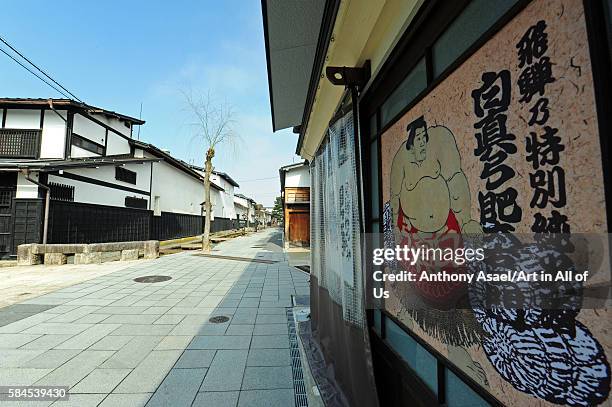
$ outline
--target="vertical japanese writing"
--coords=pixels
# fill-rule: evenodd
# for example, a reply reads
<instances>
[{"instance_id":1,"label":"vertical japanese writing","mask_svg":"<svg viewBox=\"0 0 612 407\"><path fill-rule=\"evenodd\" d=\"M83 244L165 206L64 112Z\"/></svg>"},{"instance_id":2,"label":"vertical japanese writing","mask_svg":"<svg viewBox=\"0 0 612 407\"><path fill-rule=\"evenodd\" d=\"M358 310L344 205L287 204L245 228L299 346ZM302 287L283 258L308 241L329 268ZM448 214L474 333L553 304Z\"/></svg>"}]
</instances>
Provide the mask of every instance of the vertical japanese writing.
<instances>
[{"instance_id":1,"label":"vertical japanese writing","mask_svg":"<svg viewBox=\"0 0 612 407\"><path fill-rule=\"evenodd\" d=\"M520 97L519 102L530 107L528 124L530 128L529 135L525 137L526 161L531 164L532 170L529 174L529 181L533 192L529 207L541 210L551 209L550 215L546 216L541 212L535 212L531 230L536 233L570 233L570 228L567 217L559 209L566 206L565 170L559 165L561 153L565 148L558 129L547 125L550 116L549 99L545 96L547 85L555 82L552 71L552 63L546 54L548 50L548 37L545 21L541 20L529 28L517 44L519 65L522 70L517 81Z\"/></svg>"},{"instance_id":2,"label":"vertical japanese writing","mask_svg":"<svg viewBox=\"0 0 612 407\"><path fill-rule=\"evenodd\" d=\"M515 154L518 150L515 144L516 136L506 131L507 113L511 98L511 79L509 70L503 70L499 72L484 72L481 77L482 83L481 87L472 91L472 96L474 103L474 111L479 120L475 124L477 145L474 151L475 155L484 163L480 178L486 181L486 193L479 192L478 197L480 208L480 222L485 232L510 232L515 230L513 224L520 222L522 215L522 210L516 201L517 197L517 190L511 187L505 186L506 182L516 175L514 169L505 162L509 155Z\"/></svg>"}]
</instances>

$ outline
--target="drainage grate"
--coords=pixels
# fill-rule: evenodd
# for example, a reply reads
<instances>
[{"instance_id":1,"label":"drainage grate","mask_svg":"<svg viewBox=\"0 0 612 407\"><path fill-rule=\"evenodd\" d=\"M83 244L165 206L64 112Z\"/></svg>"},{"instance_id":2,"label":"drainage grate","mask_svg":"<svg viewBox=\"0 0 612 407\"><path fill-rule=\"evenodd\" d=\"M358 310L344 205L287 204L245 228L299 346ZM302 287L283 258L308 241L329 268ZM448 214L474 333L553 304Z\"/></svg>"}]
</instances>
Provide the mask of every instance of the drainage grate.
<instances>
[{"instance_id":1,"label":"drainage grate","mask_svg":"<svg viewBox=\"0 0 612 407\"><path fill-rule=\"evenodd\" d=\"M212 258L228 260L251 262L269 264L273 264L279 262L277 261L269 260L253 258L237 257L231 256L215 255L203 253L197 253L192 256L196 256Z\"/></svg>"},{"instance_id":2,"label":"drainage grate","mask_svg":"<svg viewBox=\"0 0 612 407\"><path fill-rule=\"evenodd\" d=\"M152 276L144 276L135 278L133 281L140 283L154 283L166 281L167 281L173 278L169 276L154 275Z\"/></svg>"},{"instance_id":3,"label":"drainage grate","mask_svg":"<svg viewBox=\"0 0 612 407\"><path fill-rule=\"evenodd\" d=\"M214 316L216 317L211 317L209 320L209 322L214 323L223 323L229 321L229 317L225 316Z\"/></svg>"},{"instance_id":4,"label":"drainage grate","mask_svg":"<svg viewBox=\"0 0 612 407\"><path fill-rule=\"evenodd\" d=\"M287 317L289 332L290 352L295 398L295 407L308 407L308 402L304 380L297 335L296 334L296 329L292 309L287 309Z\"/></svg>"}]
</instances>

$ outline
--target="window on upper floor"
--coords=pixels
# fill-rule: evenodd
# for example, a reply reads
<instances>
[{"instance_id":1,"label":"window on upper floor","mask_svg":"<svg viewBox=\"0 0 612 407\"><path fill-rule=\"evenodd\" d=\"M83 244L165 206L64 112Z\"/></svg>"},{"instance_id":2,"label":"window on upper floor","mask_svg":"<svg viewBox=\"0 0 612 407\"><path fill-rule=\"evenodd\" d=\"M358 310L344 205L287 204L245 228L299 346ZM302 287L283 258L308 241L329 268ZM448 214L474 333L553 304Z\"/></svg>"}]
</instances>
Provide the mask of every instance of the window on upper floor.
<instances>
[{"instance_id":1,"label":"window on upper floor","mask_svg":"<svg viewBox=\"0 0 612 407\"><path fill-rule=\"evenodd\" d=\"M124 182L136 185L136 181L137 173L135 172L122 167L115 167L115 179Z\"/></svg>"},{"instance_id":2,"label":"window on upper floor","mask_svg":"<svg viewBox=\"0 0 612 407\"><path fill-rule=\"evenodd\" d=\"M39 129L8 129L4 128L0 130L0 157L5 158L38 158L40 147L40 142L42 131Z\"/></svg>"},{"instance_id":3,"label":"window on upper floor","mask_svg":"<svg viewBox=\"0 0 612 407\"><path fill-rule=\"evenodd\" d=\"M93 153L101 155L105 155L105 147L102 145L94 142L79 135L75 133L72 133L71 140L72 145Z\"/></svg>"}]
</instances>

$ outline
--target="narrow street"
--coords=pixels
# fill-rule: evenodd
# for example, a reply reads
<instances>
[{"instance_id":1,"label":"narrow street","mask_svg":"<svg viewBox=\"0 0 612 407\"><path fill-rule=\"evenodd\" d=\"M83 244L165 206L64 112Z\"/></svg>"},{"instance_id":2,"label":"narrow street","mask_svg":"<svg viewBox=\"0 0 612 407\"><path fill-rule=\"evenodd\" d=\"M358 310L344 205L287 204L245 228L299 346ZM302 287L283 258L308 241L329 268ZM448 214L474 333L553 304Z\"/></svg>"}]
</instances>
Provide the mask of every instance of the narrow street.
<instances>
[{"instance_id":1,"label":"narrow street","mask_svg":"<svg viewBox=\"0 0 612 407\"><path fill-rule=\"evenodd\" d=\"M49 309L0 327L0 385L57 385L70 387L69 401L36 402L31 405L118 406L292 406L294 399L287 308L292 306L291 295L308 295L308 275L290 266L282 249L282 234L279 228L266 230L218 244L209 255L226 258L206 257L195 251L165 256L151 262L142 263L22 302ZM152 283L134 282L135 278L144 276L168 276L170 280Z\"/></svg>"}]
</instances>

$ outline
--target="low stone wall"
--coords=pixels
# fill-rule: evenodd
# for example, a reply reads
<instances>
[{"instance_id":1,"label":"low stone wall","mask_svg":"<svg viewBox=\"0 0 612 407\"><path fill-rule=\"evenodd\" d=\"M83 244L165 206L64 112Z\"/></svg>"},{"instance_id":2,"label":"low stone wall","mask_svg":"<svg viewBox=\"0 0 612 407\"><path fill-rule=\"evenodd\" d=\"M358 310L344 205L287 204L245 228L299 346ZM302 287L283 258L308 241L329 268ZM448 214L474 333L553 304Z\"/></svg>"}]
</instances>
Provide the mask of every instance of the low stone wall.
<instances>
[{"instance_id":1,"label":"low stone wall","mask_svg":"<svg viewBox=\"0 0 612 407\"><path fill-rule=\"evenodd\" d=\"M34 265L43 263L49 265L59 265L67 263L68 256L74 255L74 264L92 264L120 260L137 260L141 253L146 260L159 257L159 241L155 240L148 241L119 242L105 243L79 244L29 244L19 245L17 255L18 265Z\"/></svg>"}]
</instances>

